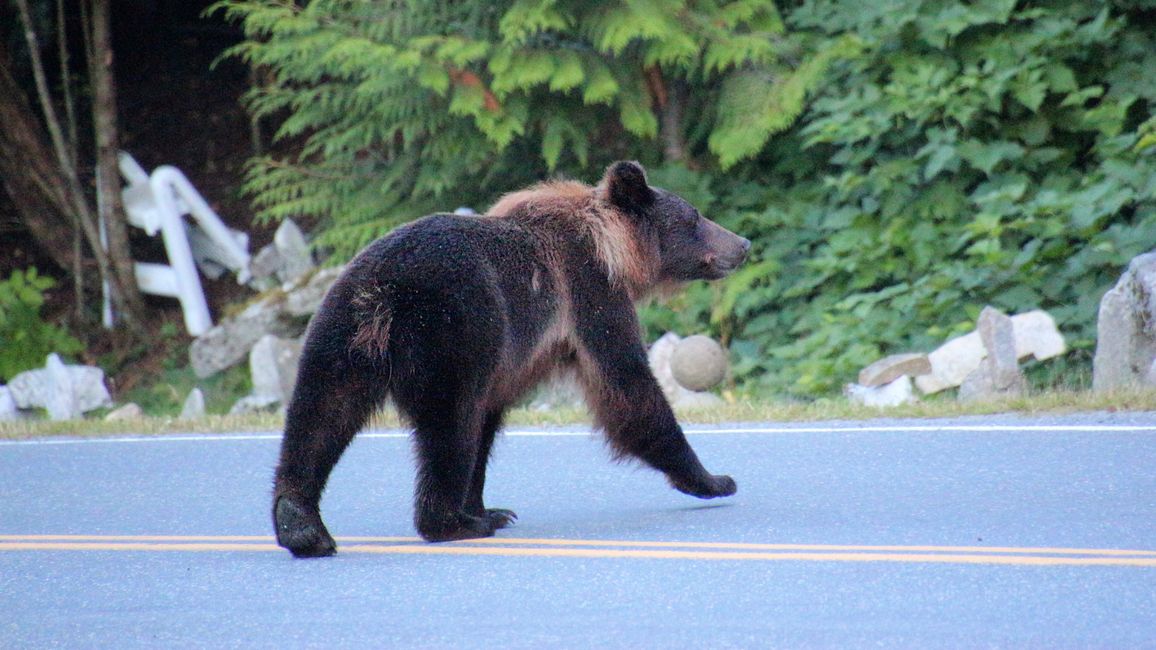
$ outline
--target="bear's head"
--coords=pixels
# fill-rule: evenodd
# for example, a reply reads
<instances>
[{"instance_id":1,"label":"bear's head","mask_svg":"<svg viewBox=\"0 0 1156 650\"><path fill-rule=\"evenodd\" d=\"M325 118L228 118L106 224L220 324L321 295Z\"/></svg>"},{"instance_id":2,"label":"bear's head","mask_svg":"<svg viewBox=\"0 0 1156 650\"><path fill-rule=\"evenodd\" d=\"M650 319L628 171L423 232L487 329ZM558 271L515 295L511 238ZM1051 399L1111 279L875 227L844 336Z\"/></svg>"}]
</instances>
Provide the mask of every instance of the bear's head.
<instances>
[{"instance_id":1,"label":"bear's head","mask_svg":"<svg viewBox=\"0 0 1156 650\"><path fill-rule=\"evenodd\" d=\"M674 193L649 185L645 171L637 162L624 161L612 164L607 170L601 184L607 201L633 220L643 239L657 249L657 282L679 282L703 279L710 280L725 277L743 262L750 248L750 241L733 233L704 217L689 203Z\"/></svg>"}]
</instances>

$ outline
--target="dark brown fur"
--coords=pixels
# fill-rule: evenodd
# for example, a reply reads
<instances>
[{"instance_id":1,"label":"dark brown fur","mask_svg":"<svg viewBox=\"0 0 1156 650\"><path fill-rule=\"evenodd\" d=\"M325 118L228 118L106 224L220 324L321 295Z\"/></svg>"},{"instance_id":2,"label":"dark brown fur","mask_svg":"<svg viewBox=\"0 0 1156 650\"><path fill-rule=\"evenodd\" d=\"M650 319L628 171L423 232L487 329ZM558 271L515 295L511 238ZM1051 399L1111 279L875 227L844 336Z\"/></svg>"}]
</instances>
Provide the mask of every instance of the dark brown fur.
<instances>
[{"instance_id":1,"label":"dark brown fur","mask_svg":"<svg viewBox=\"0 0 1156 650\"><path fill-rule=\"evenodd\" d=\"M681 198L649 185L637 163L615 163L597 187L571 182L550 182L504 196L483 217L432 216L409 225L366 247L332 288L310 326L293 399L290 404L275 489L274 520L279 542L298 556L330 555L336 548L320 517L318 503L328 475L344 448L388 394L414 427L419 465L414 522L424 538L434 541L486 536L514 521L513 512L483 506L486 461L505 410L545 377L563 367L575 368L597 419L618 457L636 458L665 473L675 488L702 498L730 495L736 488L730 477L709 475L690 448L648 366L632 301L662 286L721 277L740 264L750 243L706 220Z\"/></svg>"}]
</instances>

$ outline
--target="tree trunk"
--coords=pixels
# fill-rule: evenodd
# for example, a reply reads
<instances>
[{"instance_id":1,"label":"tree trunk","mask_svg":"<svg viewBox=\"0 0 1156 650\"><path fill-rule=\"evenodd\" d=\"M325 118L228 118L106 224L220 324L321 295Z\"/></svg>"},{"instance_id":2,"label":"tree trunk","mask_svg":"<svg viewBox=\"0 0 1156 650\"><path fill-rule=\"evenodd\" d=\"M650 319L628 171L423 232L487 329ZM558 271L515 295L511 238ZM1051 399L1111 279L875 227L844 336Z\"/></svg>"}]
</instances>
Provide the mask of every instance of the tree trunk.
<instances>
[{"instance_id":1,"label":"tree trunk","mask_svg":"<svg viewBox=\"0 0 1156 650\"><path fill-rule=\"evenodd\" d=\"M134 263L130 254L127 222L121 200L119 173L117 163L118 136L115 87L112 70L113 56L111 45L109 0L92 0L92 38L93 56L90 62L90 82L93 98L93 122L96 139L97 203L100 218L106 227L107 247L111 271L117 277L113 285L119 293L121 316L131 329L141 329L145 313L143 298L135 279Z\"/></svg>"},{"instance_id":2,"label":"tree trunk","mask_svg":"<svg viewBox=\"0 0 1156 650\"><path fill-rule=\"evenodd\" d=\"M69 272L72 267L72 240L74 232L69 204L67 183L55 161L51 148L43 139L43 131L22 90L13 77L3 42L0 42L0 125L0 181L15 207L20 219L40 248L62 271Z\"/></svg>"}]
</instances>

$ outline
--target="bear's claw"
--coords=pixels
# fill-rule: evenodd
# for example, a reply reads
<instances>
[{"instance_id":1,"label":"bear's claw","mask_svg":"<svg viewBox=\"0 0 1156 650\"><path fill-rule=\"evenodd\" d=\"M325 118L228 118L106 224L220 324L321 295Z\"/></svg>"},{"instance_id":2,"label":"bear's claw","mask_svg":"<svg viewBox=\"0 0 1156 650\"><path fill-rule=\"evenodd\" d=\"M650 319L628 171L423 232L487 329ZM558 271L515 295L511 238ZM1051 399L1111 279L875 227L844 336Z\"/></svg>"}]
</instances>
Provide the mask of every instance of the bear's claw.
<instances>
[{"instance_id":1,"label":"bear's claw","mask_svg":"<svg viewBox=\"0 0 1156 650\"><path fill-rule=\"evenodd\" d=\"M505 528L515 523L517 519L516 513L507 509L485 509L485 519L487 519L494 530Z\"/></svg>"}]
</instances>

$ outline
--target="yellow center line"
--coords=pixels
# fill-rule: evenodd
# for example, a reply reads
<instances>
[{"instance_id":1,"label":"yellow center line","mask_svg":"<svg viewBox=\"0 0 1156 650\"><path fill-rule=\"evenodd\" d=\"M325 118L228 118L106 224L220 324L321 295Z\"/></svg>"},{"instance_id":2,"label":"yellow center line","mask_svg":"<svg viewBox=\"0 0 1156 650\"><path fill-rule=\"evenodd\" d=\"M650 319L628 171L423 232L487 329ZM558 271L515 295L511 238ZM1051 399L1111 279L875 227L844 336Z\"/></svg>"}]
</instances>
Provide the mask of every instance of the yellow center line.
<instances>
[{"instance_id":1,"label":"yellow center line","mask_svg":"<svg viewBox=\"0 0 1156 650\"><path fill-rule=\"evenodd\" d=\"M1079 555L1156 557L1155 550L1101 549L1057 547L1001 547L967 546L897 545L837 545L718 542L613 540L591 539L526 538L491 537L453 542L452 545L521 546L564 546L672 549L695 549L748 551L863 552L1016 554ZM178 535L42 535L0 535L0 543L21 542L132 542L141 543L164 542L188 543L195 542L230 543L259 542L273 544L273 537L266 535L238 536ZM341 544L426 544L421 538L401 536L346 536L336 538Z\"/></svg>"},{"instance_id":2,"label":"yellow center line","mask_svg":"<svg viewBox=\"0 0 1156 650\"><path fill-rule=\"evenodd\" d=\"M780 544L518 538L492 538L440 544L428 544L416 537L344 537L339 539L342 553L524 557L707 560L943 563L1036 566L1113 566L1156 567L1156 551L1112 549L949 546L881 546ZM270 536L144 535L0 535L0 551L243 552L283 552Z\"/></svg>"}]
</instances>

